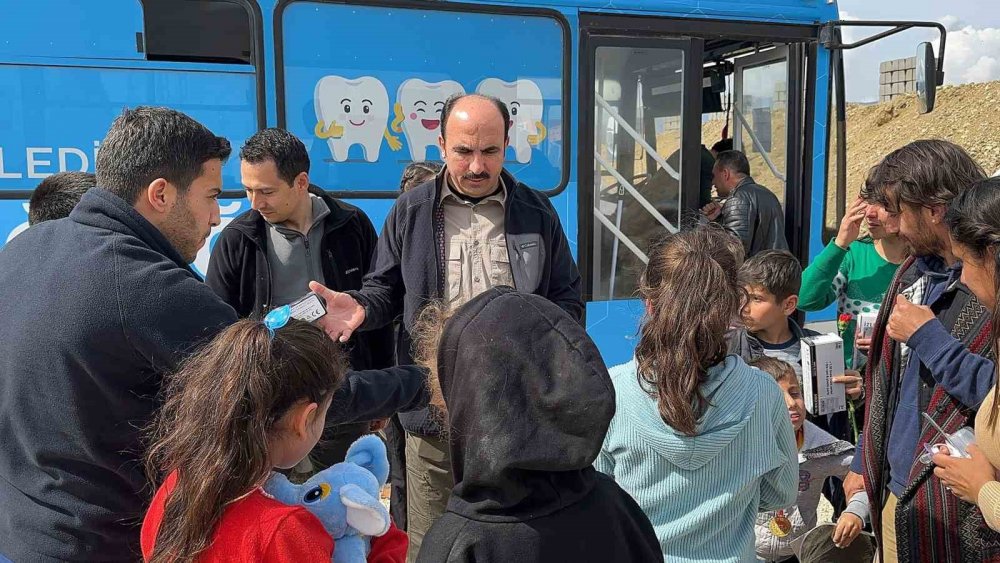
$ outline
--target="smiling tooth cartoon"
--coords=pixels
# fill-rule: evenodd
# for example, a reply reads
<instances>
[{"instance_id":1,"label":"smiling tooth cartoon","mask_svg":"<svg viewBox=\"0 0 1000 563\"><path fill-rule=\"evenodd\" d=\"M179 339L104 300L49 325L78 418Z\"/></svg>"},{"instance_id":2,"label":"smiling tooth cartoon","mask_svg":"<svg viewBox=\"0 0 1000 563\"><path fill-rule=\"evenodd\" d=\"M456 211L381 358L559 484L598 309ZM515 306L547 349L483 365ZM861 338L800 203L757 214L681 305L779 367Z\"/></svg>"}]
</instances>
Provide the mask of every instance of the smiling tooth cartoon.
<instances>
[{"instance_id":1,"label":"smiling tooth cartoon","mask_svg":"<svg viewBox=\"0 0 1000 563\"><path fill-rule=\"evenodd\" d=\"M426 160L428 145L437 148L442 109L445 102L452 95L465 93L463 86L457 82L449 80L432 83L416 78L411 78L403 82L399 87L394 108L395 116L392 123L392 130L398 133L403 133L406 138L412 160L416 162Z\"/></svg>"},{"instance_id":2,"label":"smiling tooth cartoon","mask_svg":"<svg viewBox=\"0 0 1000 563\"><path fill-rule=\"evenodd\" d=\"M350 147L356 144L362 145L366 162L378 161L383 136L392 150L399 150L401 144L398 138L390 134L386 128L389 112L388 94L383 84L376 78L369 76L352 79L332 75L323 77L317 84L314 92L316 114L318 121L315 128L316 137L327 140L333 159L339 163L347 160Z\"/></svg>"},{"instance_id":3,"label":"smiling tooth cartoon","mask_svg":"<svg viewBox=\"0 0 1000 563\"><path fill-rule=\"evenodd\" d=\"M481 94L493 96L501 100L507 105L511 115L510 145L514 148L517 162L528 163L531 159L531 146L540 144L546 136L546 128L542 122L543 112L543 100L540 89L536 83L530 80L522 79L512 82L506 82L496 78L488 78L479 83L476 91Z\"/></svg>"}]
</instances>

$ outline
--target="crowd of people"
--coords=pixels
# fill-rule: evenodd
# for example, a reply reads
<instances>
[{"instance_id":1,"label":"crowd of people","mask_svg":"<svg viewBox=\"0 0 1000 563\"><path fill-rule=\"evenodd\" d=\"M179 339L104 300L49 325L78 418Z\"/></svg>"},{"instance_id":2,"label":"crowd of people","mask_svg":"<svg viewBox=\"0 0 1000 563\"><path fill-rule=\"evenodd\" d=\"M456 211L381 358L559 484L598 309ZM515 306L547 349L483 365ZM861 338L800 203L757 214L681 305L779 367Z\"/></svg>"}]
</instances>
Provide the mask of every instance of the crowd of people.
<instances>
[{"instance_id":1,"label":"crowd of people","mask_svg":"<svg viewBox=\"0 0 1000 563\"><path fill-rule=\"evenodd\" d=\"M7 321L0 326L0 561L310 561L429 562L686 561L1000 561L1000 388L996 386L1000 273L1000 178L989 178L961 146L925 139L900 147L872 169L834 238L804 270L785 242L782 207L772 193L752 180L746 155L720 144L711 149L712 181L721 200L704 204L705 222L652 244L638 287L645 309L633 361L608 369L582 323L581 279L560 221L548 198L503 169L510 117L502 101L476 94L451 97L443 108L440 141L443 162L408 165L380 236L364 212L312 185L304 142L280 128L260 130L239 149L240 175L252 208L228 224L216 241L205 282L189 266L220 219L218 201L231 144L184 114L165 108L129 108L113 122L96 161L96 175L58 173L38 186L30 205L32 226L0 250L0 295ZM391 521L350 554L309 503L341 494L353 528L374 529L350 490L317 487L296 504L285 504L266 489L275 471L300 482L344 460L357 438L375 432L387 442ZM845 413L813 416L805 408L801 341L816 334L796 322L798 311L822 310L836 302L846 367L833 381L844 385L851 408ZM311 291L322 298L326 313L312 323L272 315ZM974 428L975 442L963 456L949 436L965 426ZM857 334L857 319L877 312L872 335ZM834 522L821 522L818 507L824 496L833 508Z\"/></svg>"}]
</instances>

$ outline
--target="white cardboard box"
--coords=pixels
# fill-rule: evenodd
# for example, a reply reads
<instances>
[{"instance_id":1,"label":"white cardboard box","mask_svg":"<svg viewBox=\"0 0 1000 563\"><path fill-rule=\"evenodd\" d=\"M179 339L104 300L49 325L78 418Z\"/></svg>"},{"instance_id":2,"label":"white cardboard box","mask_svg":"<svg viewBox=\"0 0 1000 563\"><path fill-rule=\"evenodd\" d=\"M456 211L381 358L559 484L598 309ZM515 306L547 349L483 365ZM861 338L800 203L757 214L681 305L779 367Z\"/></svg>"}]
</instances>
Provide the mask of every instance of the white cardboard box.
<instances>
[{"instance_id":1,"label":"white cardboard box","mask_svg":"<svg viewBox=\"0 0 1000 563\"><path fill-rule=\"evenodd\" d=\"M844 373L844 361L843 340L835 334L826 334L803 338L800 342L803 382L803 393L807 410L814 415L823 415L847 410L847 405L844 383L832 383L832 377Z\"/></svg>"}]
</instances>

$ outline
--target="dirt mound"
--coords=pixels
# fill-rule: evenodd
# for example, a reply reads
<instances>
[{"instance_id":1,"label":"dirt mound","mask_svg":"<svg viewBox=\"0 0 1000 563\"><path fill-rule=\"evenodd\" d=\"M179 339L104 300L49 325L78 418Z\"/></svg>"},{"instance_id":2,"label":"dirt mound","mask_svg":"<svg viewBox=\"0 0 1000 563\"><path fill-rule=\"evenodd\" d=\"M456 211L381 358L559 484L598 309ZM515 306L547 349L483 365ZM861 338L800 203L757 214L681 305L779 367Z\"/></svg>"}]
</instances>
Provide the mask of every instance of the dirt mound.
<instances>
[{"instance_id":1,"label":"dirt mound","mask_svg":"<svg viewBox=\"0 0 1000 563\"><path fill-rule=\"evenodd\" d=\"M931 114L918 114L916 98L912 95L881 104L873 105L852 104L848 106L847 116L848 146L847 154L848 170L847 179L848 203L856 197L869 169L888 153L916 139L938 138L951 141L962 146L992 175L1000 168L1000 81L944 87L938 91L935 109ZM831 142L831 171L828 198L827 224L831 225L834 212L834 146Z\"/></svg>"}]
</instances>

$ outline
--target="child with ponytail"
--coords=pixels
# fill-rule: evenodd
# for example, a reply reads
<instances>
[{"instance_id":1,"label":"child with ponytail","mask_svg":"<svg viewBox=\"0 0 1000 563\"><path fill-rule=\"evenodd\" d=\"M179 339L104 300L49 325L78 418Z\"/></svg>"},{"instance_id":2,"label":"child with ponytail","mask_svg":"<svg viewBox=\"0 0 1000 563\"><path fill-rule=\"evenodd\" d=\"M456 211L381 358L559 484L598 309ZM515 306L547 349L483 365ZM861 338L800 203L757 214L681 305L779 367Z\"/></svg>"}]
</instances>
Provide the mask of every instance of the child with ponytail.
<instances>
[{"instance_id":1,"label":"child with ponytail","mask_svg":"<svg viewBox=\"0 0 1000 563\"><path fill-rule=\"evenodd\" d=\"M344 380L347 368L344 352L317 327L294 319L273 331L259 321L243 320L229 327L187 361L166 384L165 403L154 424L146 464L151 476L167 476L154 498L143 523L140 541L145 561L160 563L227 561L298 562L331 561L335 543L318 519L303 507L286 505L268 496L260 489L274 468L289 469L306 456L321 437L333 393ZM372 539L368 562L390 563L404 561L407 544L405 535L392 526L386 535Z\"/></svg>"},{"instance_id":2,"label":"child with ponytail","mask_svg":"<svg viewBox=\"0 0 1000 563\"><path fill-rule=\"evenodd\" d=\"M655 529L665 560L737 562L755 561L754 526L758 512L784 508L795 502L798 482L798 460L793 431L782 393L773 378L727 353L726 332L745 304L746 294L737 276L742 260L742 250L733 245L729 234L716 227L706 226L670 235L651 249L639 291L647 309L633 361L610 370L616 394L616 410L595 467L615 479L642 507Z\"/></svg>"}]
</instances>

